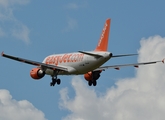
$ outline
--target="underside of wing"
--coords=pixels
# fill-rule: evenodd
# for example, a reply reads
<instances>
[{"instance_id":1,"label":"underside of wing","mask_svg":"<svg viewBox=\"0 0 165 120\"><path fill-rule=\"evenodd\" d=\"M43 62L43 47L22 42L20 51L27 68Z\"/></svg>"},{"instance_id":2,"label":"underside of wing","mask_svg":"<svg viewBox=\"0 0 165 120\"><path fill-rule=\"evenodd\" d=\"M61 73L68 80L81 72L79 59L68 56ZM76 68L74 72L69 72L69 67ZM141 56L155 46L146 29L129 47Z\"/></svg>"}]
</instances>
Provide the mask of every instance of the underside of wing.
<instances>
[{"instance_id":1,"label":"underside of wing","mask_svg":"<svg viewBox=\"0 0 165 120\"><path fill-rule=\"evenodd\" d=\"M93 71L103 70L103 71L107 69L113 68L119 70L121 67L125 67L132 66L137 68L141 65L146 65L153 64L157 63L162 62L164 63L164 59L160 61L144 62L142 63L126 64L118 65L107 66L103 66L96 69Z\"/></svg>"},{"instance_id":2,"label":"underside of wing","mask_svg":"<svg viewBox=\"0 0 165 120\"><path fill-rule=\"evenodd\" d=\"M26 59L13 56L5 54L4 53L3 51L1 55L4 57L14 60L25 63L33 65L38 66L45 68L48 68L54 70L68 71L67 68L53 65L46 64L41 62L38 62Z\"/></svg>"}]
</instances>

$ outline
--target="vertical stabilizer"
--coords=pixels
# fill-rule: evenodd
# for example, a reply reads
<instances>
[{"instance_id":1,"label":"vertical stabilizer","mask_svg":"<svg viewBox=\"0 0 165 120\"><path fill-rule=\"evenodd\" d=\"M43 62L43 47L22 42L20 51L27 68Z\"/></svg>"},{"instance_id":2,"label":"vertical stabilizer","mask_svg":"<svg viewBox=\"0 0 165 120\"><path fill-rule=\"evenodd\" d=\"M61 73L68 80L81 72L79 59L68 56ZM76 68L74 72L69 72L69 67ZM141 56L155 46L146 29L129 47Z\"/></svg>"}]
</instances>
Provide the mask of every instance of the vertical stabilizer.
<instances>
[{"instance_id":1,"label":"vertical stabilizer","mask_svg":"<svg viewBox=\"0 0 165 120\"><path fill-rule=\"evenodd\" d=\"M107 51L108 47L108 41L109 37L110 25L111 19L107 19L105 23L104 27L102 31L102 33L96 48L95 51Z\"/></svg>"}]
</instances>

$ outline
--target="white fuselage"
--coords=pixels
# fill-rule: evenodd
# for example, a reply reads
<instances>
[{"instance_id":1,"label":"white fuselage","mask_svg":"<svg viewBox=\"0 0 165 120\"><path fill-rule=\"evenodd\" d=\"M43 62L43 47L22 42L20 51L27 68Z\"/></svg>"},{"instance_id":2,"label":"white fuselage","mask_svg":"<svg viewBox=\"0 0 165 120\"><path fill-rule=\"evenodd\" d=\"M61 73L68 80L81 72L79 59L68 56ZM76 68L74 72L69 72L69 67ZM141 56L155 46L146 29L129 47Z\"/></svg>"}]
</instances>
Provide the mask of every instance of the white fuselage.
<instances>
[{"instance_id":1,"label":"white fuselage","mask_svg":"<svg viewBox=\"0 0 165 120\"><path fill-rule=\"evenodd\" d=\"M62 54L56 54L47 56L44 60L43 63L57 66L62 67L64 67L68 69L68 72L60 72L57 74L62 75L71 75L75 74L76 75L80 74L84 74L88 72L98 68L99 67L107 61L109 60L111 56L109 55L112 53L108 52L104 52L98 51L100 52L92 51L87 53L90 53L100 55L103 57L98 57L82 53L78 52ZM51 75L55 74L54 73L54 71L50 69L46 69L46 74Z\"/></svg>"}]
</instances>

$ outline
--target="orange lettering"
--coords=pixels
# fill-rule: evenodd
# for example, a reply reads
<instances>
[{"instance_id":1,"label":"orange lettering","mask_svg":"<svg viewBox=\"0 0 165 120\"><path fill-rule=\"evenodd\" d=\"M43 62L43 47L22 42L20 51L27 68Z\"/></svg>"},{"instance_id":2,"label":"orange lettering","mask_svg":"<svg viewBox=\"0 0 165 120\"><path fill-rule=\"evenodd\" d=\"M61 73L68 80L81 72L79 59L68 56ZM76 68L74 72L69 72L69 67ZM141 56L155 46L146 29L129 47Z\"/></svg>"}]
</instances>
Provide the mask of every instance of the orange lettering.
<instances>
[{"instance_id":1,"label":"orange lettering","mask_svg":"<svg viewBox=\"0 0 165 120\"><path fill-rule=\"evenodd\" d=\"M57 58L57 56L54 56L54 65L58 65Z\"/></svg>"},{"instance_id":2,"label":"orange lettering","mask_svg":"<svg viewBox=\"0 0 165 120\"><path fill-rule=\"evenodd\" d=\"M52 62L52 55L49 60L49 64L53 63Z\"/></svg>"},{"instance_id":3,"label":"orange lettering","mask_svg":"<svg viewBox=\"0 0 165 120\"><path fill-rule=\"evenodd\" d=\"M71 62L71 58L69 58L73 55L71 54L69 55L68 56L67 62Z\"/></svg>"},{"instance_id":4,"label":"orange lettering","mask_svg":"<svg viewBox=\"0 0 165 120\"><path fill-rule=\"evenodd\" d=\"M70 62L74 62L73 61L74 54L73 54L70 59Z\"/></svg>"},{"instance_id":5,"label":"orange lettering","mask_svg":"<svg viewBox=\"0 0 165 120\"><path fill-rule=\"evenodd\" d=\"M56 56L56 64L58 64L59 60L59 56Z\"/></svg>"},{"instance_id":6,"label":"orange lettering","mask_svg":"<svg viewBox=\"0 0 165 120\"><path fill-rule=\"evenodd\" d=\"M47 64L51 64L58 65L58 63L62 63L63 61L63 63L70 62L79 62L83 60L84 56L84 54L82 53L78 54L67 54L56 56L50 56L46 58L45 63Z\"/></svg>"},{"instance_id":7,"label":"orange lettering","mask_svg":"<svg viewBox=\"0 0 165 120\"><path fill-rule=\"evenodd\" d=\"M48 64L49 64L50 58L51 57L47 57L45 63Z\"/></svg>"},{"instance_id":8,"label":"orange lettering","mask_svg":"<svg viewBox=\"0 0 165 120\"><path fill-rule=\"evenodd\" d=\"M59 58L58 62L62 63L62 56L59 56Z\"/></svg>"},{"instance_id":9,"label":"orange lettering","mask_svg":"<svg viewBox=\"0 0 165 120\"><path fill-rule=\"evenodd\" d=\"M64 63L67 62L68 55L66 53L62 58Z\"/></svg>"},{"instance_id":10,"label":"orange lettering","mask_svg":"<svg viewBox=\"0 0 165 120\"><path fill-rule=\"evenodd\" d=\"M52 56L52 64L54 64L54 56Z\"/></svg>"},{"instance_id":11,"label":"orange lettering","mask_svg":"<svg viewBox=\"0 0 165 120\"><path fill-rule=\"evenodd\" d=\"M82 54L79 54L78 59L78 61L82 61L84 56L83 52Z\"/></svg>"},{"instance_id":12,"label":"orange lettering","mask_svg":"<svg viewBox=\"0 0 165 120\"><path fill-rule=\"evenodd\" d=\"M77 60L78 54L75 54L73 61L73 62L77 62Z\"/></svg>"}]
</instances>

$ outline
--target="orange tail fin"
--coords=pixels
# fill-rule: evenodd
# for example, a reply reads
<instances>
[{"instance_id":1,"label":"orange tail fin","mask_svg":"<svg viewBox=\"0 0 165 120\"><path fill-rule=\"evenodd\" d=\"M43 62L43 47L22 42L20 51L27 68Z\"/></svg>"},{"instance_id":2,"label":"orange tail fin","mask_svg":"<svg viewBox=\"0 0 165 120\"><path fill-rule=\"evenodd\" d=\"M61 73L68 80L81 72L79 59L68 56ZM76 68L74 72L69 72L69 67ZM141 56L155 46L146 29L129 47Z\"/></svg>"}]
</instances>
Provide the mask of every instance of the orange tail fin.
<instances>
[{"instance_id":1,"label":"orange tail fin","mask_svg":"<svg viewBox=\"0 0 165 120\"><path fill-rule=\"evenodd\" d=\"M108 40L109 36L110 26L111 19L107 19L105 23L104 27L102 31L102 33L96 48L95 51L107 51L108 47Z\"/></svg>"}]
</instances>

